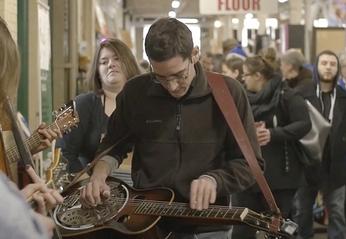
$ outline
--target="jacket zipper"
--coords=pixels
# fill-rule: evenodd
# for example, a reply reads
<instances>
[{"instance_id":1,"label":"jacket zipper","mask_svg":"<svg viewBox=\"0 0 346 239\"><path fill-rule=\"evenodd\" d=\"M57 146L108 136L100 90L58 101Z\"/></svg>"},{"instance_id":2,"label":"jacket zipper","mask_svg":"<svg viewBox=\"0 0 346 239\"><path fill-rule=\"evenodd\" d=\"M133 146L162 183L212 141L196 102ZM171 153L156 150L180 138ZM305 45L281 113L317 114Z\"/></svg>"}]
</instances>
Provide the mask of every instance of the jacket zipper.
<instances>
[{"instance_id":1,"label":"jacket zipper","mask_svg":"<svg viewBox=\"0 0 346 239\"><path fill-rule=\"evenodd\" d=\"M180 142L180 137L181 121L181 106L180 102L177 106L176 119L177 121L176 126L176 130L178 134L178 139Z\"/></svg>"},{"instance_id":2,"label":"jacket zipper","mask_svg":"<svg viewBox=\"0 0 346 239\"><path fill-rule=\"evenodd\" d=\"M182 157L182 153L181 136L181 122L182 118L181 111L181 103L179 103L177 104L176 121L176 127L177 139L179 154L178 164L176 166L177 169L179 169L181 164Z\"/></svg>"}]
</instances>

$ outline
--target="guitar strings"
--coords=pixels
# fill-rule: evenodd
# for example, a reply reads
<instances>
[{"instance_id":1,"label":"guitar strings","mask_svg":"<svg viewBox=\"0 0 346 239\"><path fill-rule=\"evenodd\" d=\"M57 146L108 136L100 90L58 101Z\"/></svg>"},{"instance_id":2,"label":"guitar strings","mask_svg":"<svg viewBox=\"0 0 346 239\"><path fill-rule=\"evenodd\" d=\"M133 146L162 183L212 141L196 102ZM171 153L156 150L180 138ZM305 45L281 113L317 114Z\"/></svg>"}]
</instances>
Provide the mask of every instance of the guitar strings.
<instances>
[{"instance_id":1,"label":"guitar strings","mask_svg":"<svg viewBox=\"0 0 346 239\"><path fill-rule=\"evenodd\" d=\"M129 199L127 205L135 207L133 211L138 214L143 214L143 215L147 214L155 216L163 216L158 214L154 212L159 209L161 210L166 209L163 213L167 214L171 209L171 213L166 216L172 215L177 216L183 216L208 217L213 210L223 211L227 211L220 216L215 218L223 218L238 221L234 217L236 214L239 218L245 207L231 207L219 205L212 205L207 209L199 211L189 208L187 203L177 202L161 201L157 200L137 199ZM277 235L277 233L270 231L270 226L272 219L268 216L263 215L248 209L249 210L246 216L248 220L239 220L243 223L258 229L264 231L273 235ZM128 200L125 198L114 197L116 198L111 200L107 204L118 203L122 205ZM79 197L79 194L74 194L67 201L73 202L74 206ZM155 204L154 209L148 210L145 204ZM142 205L145 212L141 213L140 206ZM199 215L189 215L189 213L199 213ZM231 213L232 213L233 217L224 217ZM107 207L108 205L104 204L99 206ZM176 214L171 214L176 211ZM216 215L220 213L221 212L217 212ZM208 215L204 215L208 212ZM119 206L118 210L121 208ZM65 207L68 205L64 205Z\"/></svg>"},{"instance_id":2,"label":"guitar strings","mask_svg":"<svg viewBox=\"0 0 346 239\"><path fill-rule=\"evenodd\" d=\"M145 210L146 204L155 204L153 211L160 209L160 210L167 209L166 214L170 210L174 211L183 210L184 213L194 212L198 213L199 212L203 215L203 211L192 210L194 209L189 208L187 203L175 202L153 200L133 199L128 200L128 205L136 207L137 209L142 205ZM233 215L241 214L245 207L233 207L231 208L227 206L215 205L211 205L208 209L202 210L205 212L209 212L209 215L213 211L228 211L221 215L226 215L233 212ZM268 217L262 214L259 214L249 209L249 213L245 215L250 219L252 219L266 225L272 220ZM126 201L126 199L117 197L116 199L110 201L115 203L124 204ZM77 197L80 195L75 194L74 197L70 198L66 201L73 203L75 205ZM152 215L156 213L151 212ZM68 204L63 206L69 206ZM217 212L218 215L221 212ZM229 218L233 219L234 217ZM224 216L221 217L225 218ZM197 216L199 215L194 215Z\"/></svg>"}]
</instances>

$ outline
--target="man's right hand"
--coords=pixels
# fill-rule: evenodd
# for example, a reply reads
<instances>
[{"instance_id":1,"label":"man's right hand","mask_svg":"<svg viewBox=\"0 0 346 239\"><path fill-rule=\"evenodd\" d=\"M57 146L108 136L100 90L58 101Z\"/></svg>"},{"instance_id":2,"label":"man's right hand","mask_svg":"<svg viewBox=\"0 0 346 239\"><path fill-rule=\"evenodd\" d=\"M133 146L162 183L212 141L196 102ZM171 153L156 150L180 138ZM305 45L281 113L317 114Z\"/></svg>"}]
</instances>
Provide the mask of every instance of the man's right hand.
<instances>
[{"instance_id":1,"label":"man's right hand","mask_svg":"<svg viewBox=\"0 0 346 239\"><path fill-rule=\"evenodd\" d=\"M110 196L110 187L106 184L105 179L104 177L92 176L90 179L89 183L82 187L80 195L80 201L83 206L88 207L95 207L100 204L102 204L102 201Z\"/></svg>"},{"instance_id":2,"label":"man's right hand","mask_svg":"<svg viewBox=\"0 0 346 239\"><path fill-rule=\"evenodd\" d=\"M91 175L89 183L82 187L80 195L80 200L81 204L85 207L95 207L100 204L102 204L102 200L109 197L110 195L110 187L106 184L106 180L108 176L111 172L111 167L107 161L99 160L94 167L92 177Z\"/></svg>"}]
</instances>

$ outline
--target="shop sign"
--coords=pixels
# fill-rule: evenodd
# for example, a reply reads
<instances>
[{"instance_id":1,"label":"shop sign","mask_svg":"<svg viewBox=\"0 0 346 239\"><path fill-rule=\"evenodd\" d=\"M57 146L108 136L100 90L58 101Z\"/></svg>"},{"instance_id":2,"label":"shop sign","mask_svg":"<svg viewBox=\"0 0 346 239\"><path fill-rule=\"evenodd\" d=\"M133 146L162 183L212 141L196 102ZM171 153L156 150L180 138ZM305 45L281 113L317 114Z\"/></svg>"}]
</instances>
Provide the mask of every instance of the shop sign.
<instances>
[{"instance_id":1,"label":"shop sign","mask_svg":"<svg viewBox=\"0 0 346 239\"><path fill-rule=\"evenodd\" d=\"M277 0L199 0L200 14L213 15L222 15L242 13L242 14L247 13L255 13L274 14L278 14L278 4Z\"/></svg>"}]
</instances>

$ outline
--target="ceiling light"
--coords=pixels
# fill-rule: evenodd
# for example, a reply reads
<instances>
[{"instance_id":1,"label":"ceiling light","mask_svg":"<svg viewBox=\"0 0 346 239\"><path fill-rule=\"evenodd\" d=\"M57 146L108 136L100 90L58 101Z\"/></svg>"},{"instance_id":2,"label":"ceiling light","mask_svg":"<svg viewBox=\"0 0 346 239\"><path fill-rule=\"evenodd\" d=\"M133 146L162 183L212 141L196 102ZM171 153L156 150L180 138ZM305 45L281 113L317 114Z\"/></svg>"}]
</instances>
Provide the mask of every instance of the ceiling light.
<instances>
[{"instance_id":1,"label":"ceiling light","mask_svg":"<svg viewBox=\"0 0 346 239\"><path fill-rule=\"evenodd\" d=\"M174 9L179 8L180 4L180 1L176 0L173 0L171 4L172 8L176 8Z\"/></svg>"},{"instance_id":2,"label":"ceiling light","mask_svg":"<svg viewBox=\"0 0 346 239\"><path fill-rule=\"evenodd\" d=\"M172 18L176 18L176 12L174 11L170 11L168 14L168 16Z\"/></svg>"},{"instance_id":3,"label":"ceiling light","mask_svg":"<svg viewBox=\"0 0 346 239\"><path fill-rule=\"evenodd\" d=\"M278 0L279 3L284 3L288 1L289 0Z\"/></svg>"},{"instance_id":4,"label":"ceiling light","mask_svg":"<svg viewBox=\"0 0 346 239\"><path fill-rule=\"evenodd\" d=\"M215 20L214 23L214 27L216 28L220 28L222 26L222 22L219 20Z\"/></svg>"},{"instance_id":5,"label":"ceiling light","mask_svg":"<svg viewBox=\"0 0 346 239\"><path fill-rule=\"evenodd\" d=\"M182 23L189 24L196 24L200 21L196 18L178 18L177 20L181 21Z\"/></svg>"},{"instance_id":6,"label":"ceiling light","mask_svg":"<svg viewBox=\"0 0 346 239\"><path fill-rule=\"evenodd\" d=\"M246 13L245 16L246 19L250 19L254 17L255 16L251 13Z\"/></svg>"},{"instance_id":7,"label":"ceiling light","mask_svg":"<svg viewBox=\"0 0 346 239\"><path fill-rule=\"evenodd\" d=\"M328 20L324 18L318 18L320 19L315 19L313 22L314 27L322 27L327 28L328 26Z\"/></svg>"},{"instance_id":8,"label":"ceiling light","mask_svg":"<svg viewBox=\"0 0 346 239\"><path fill-rule=\"evenodd\" d=\"M237 18L232 18L232 20L231 20L233 24L238 24L239 23L239 19Z\"/></svg>"}]
</instances>

